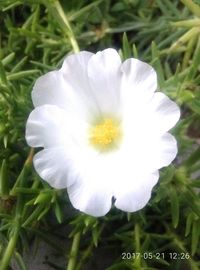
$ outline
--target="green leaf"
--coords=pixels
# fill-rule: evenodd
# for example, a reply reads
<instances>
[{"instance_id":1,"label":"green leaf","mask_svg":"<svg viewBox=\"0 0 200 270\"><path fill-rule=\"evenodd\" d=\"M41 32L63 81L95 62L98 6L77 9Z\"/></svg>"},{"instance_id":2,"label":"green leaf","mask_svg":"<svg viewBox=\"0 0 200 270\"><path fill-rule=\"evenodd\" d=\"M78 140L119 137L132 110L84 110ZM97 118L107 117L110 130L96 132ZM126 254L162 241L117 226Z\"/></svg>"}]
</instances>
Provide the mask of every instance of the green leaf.
<instances>
[{"instance_id":1,"label":"green leaf","mask_svg":"<svg viewBox=\"0 0 200 270\"><path fill-rule=\"evenodd\" d=\"M175 229L178 225L179 221L179 200L177 192L175 187L171 186L169 190L169 195L171 207L172 223Z\"/></svg>"},{"instance_id":2,"label":"green leaf","mask_svg":"<svg viewBox=\"0 0 200 270\"><path fill-rule=\"evenodd\" d=\"M163 87L164 83L164 72L161 64L159 50L158 50L155 42L152 42L151 46L152 56L152 61L151 63L156 70L157 74L158 74L158 78L159 86L162 87Z\"/></svg>"},{"instance_id":3,"label":"green leaf","mask_svg":"<svg viewBox=\"0 0 200 270\"><path fill-rule=\"evenodd\" d=\"M200 223L198 219L197 221L195 221L193 222L192 231L192 244L191 248L192 250L192 254L193 256L196 252L198 246L200 233Z\"/></svg>"},{"instance_id":4,"label":"green leaf","mask_svg":"<svg viewBox=\"0 0 200 270\"><path fill-rule=\"evenodd\" d=\"M37 70L27 70L25 71L21 71L7 75L7 78L9 81L18 80L22 78L27 78L28 75L30 77L32 75L37 74L41 71Z\"/></svg>"},{"instance_id":5,"label":"green leaf","mask_svg":"<svg viewBox=\"0 0 200 270\"><path fill-rule=\"evenodd\" d=\"M195 113L200 114L200 101L196 98L195 98L190 102L188 104L189 106Z\"/></svg>"},{"instance_id":6,"label":"green leaf","mask_svg":"<svg viewBox=\"0 0 200 270\"><path fill-rule=\"evenodd\" d=\"M193 213L189 213L187 217L186 223L185 236L186 237L190 234L192 226L192 225L194 218L194 214Z\"/></svg>"},{"instance_id":7,"label":"green leaf","mask_svg":"<svg viewBox=\"0 0 200 270\"><path fill-rule=\"evenodd\" d=\"M131 47L128 40L127 35L125 32L123 35L123 39L122 44L123 42L122 46L123 58L125 60L131 57Z\"/></svg>"},{"instance_id":8,"label":"green leaf","mask_svg":"<svg viewBox=\"0 0 200 270\"><path fill-rule=\"evenodd\" d=\"M92 232L92 236L93 242L95 247L99 246L98 245L99 232L96 226L95 228L93 228Z\"/></svg>"},{"instance_id":9,"label":"green leaf","mask_svg":"<svg viewBox=\"0 0 200 270\"><path fill-rule=\"evenodd\" d=\"M46 205L43 210L44 211L40 211L42 212L38 215L37 220L38 220L42 219L49 210L51 206L50 204L48 205Z\"/></svg>"},{"instance_id":10,"label":"green leaf","mask_svg":"<svg viewBox=\"0 0 200 270\"><path fill-rule=\"evenodd\" d=\"M54 204L54 210L57 221L61 224L63 220L63 214L60 206L57 200L56 200Z\"/></svg>"},{"instance_id":11,"label":"green leaf","mask_svg":"<svg viewBox=\"0 0 200 270\"><path fill-rule=\"evenodd\" d=\"M96 1L95 1L88 5L74 12L68 16L69 21L73 21L78 19L76 18L78 18L83 15L84 15L88 14L86 12L90 11L91 9L95 8L103 1L105 0L98 0Z\"/></svg>"},{"instance_id":12,"label":"green leaf","mask_svg":"<svg viewBox=\"0 0 200 270\"><path fill-rule=\"evenodd\" d=\"M28 269L24 261L24 260L20 254L21 253L15 252L15 255L14 253L16 261L19 268L19 270L28 270Z\"/></svg>"},{"instance_id":13,"label":"green leaf","mask_svg":"<svg viewBox=\"0 0 200 270\"><path fill-rule=\"evenodd\" d=\"M0 61L0 80L2 84L6 85L7 83L7 78L5 70L3 66L2 61Z\"/></svg>"},{"instance_id":14,"label":"green leaf","mask_svg":"<svg viewBox=\"0 0 200 270\"><path fill-rule=\"evenodd\" d=\"M28 57L27 56L23 57L12 69L11 72L14 73L15 73L21 70L21 69L25 64L27 61Z\"/></svg>"},{"instance_id":15,"label":"green leaf","mask_svg":"<svg viewBox=\"0 0 200 270\"><path fill-rule=\"evenodd\" d=\"M1 166L0 173L0 194L4 196L7 196L9 193L9 186L8 171L6 160L4 159Z\"/></svg>"},{"instance_id":16,"label":"green leaf","mask_svg":"<svg viewBox=\"0 0 200 270\"><path fill-rule=\"evenodd\" d=\"M51 191L49 192L43 192L39 194L35 200L34 204L46 204L44 203L48 204L51 200L52 196L52 192Z\"/></svg>"},{"instance_id":17,"label":"green leaf","mask_svg":"<svg viewBox=\"0 0 200 270\"><path fill-rule=\"evenodd\" d=\"M191 183L192 188L193 187L200 188L200 179L195 179L197 180L192 180Z\"/></svg>"},{"instance_id":18,"label":"green leaf","mask_svg":"<svg viewBox=\"0 0 200 270\"><path fill-rule=\"evenodd\" d=\"M137 59L138 57L138 53L137 48L135 44L133 44L133 57Z\"/></svg>"},{"instance_id":19,"label":"green leaf","mask_svg":"<svg viewBox=\"0 0 200 270\"><path fill-rule=\"evenodd\" d=\"M32 213L25 221L22 225L23 227L27 227L29 225L33 222L37 220L38 220L38 219L40 215L44 210L48 208L49 207L44 205L40 204L34 209L34 211Z\"/></svg>"},{"instance_id":20,"label":"green leaf","mask_svg":"<svg viewBox=\"0 0 200 270\"><path fill-rule=\"evenodd\" d=\"M199 205L196 204L199 203L200 203L199 201L199 197L196 194L189 190L188 190L184 192L184 196L187 202L187 203L195 214L199 217L200 217L200 209Z\"/></svg>"},{"instance_id":21,"label":"green leaf","mask_svg":"<svg viewBox=\"0 0 200 270\"><path fill-rule=\"evenodd\" d=\"M5 66L12 62L15 57L15 53L13 52L11 53L4 58L2 60L2 65Z\"/></svg>"}]
</instances>

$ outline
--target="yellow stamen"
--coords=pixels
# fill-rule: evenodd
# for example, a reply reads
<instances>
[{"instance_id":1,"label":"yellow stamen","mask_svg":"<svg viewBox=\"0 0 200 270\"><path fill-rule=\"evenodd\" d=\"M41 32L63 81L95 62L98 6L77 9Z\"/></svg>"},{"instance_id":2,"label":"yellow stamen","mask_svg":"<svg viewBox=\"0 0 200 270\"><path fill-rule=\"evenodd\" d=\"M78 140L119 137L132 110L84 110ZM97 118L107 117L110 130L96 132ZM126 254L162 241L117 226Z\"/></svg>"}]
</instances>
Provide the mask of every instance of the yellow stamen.
<instances>
[{"instance_id":1,"label":"yellow stamen","mask_svg":"<svg viewBox=\"0 0 200 270\"><path fill-rule=\"evenodd\" d=\"M90 143L94 146L100 150L107 150L114 147L120 138L121 136L120 128L119 127L119 123L109 118L107 119L105 119L98 124L92 127L90 131Z\"/></svg>"}]
</instances>

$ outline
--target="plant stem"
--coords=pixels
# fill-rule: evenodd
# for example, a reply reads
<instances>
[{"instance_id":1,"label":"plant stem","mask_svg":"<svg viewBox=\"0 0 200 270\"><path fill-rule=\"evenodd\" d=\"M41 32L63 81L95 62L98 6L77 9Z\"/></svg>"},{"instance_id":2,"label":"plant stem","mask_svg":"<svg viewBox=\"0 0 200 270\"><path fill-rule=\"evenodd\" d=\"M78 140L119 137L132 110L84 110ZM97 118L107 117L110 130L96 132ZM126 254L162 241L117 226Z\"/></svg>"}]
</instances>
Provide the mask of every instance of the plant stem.
<instances>
[{"instance_id":1,"label":"plant stem","mask_svg":"<svg viewBox=\"0 0 200 270\"><path fill-rule=\"evenodd\" d=\"M200 19L196 18L194 19L185 20L174 22L170 22L170 25L173 27L180 27L189 28L197 26L198 28L200 25Z\"/></svg>"},{"instance_id":2,"label":"plant stem","mask_svg":"<svg viewBox=\"0 0 200 270\"><path fill-rule=\"evenodd\" d=\"M15 249L15 248L18 238L20 227L20 222L18 219L17 224L15 224L15 228L13 228L13 233L10 239L3 256L0 266L0 270L7 270L7 268L9 264Z\"/></svg>"},{"instance_id":3,"label":"plant stem","mask_svg":"<svg viewBox=\"0 0 200 270\"><path fill-rule=\"evenodd\" d=\"M192 54L194 50L194 47L197 43L197 36L194 36L188 43L187 48L184 55L182 65L182 70L184 71L187 67L189 64L190 59Z\"/></svg>"},{"instance_id":4,"label":"plant stem","mask_svg":"<svg viewBox=\"0 0 200 270\"><path fill-rule=\"evenodd\" d=\"M188 9L195 15L199 17L200 17L200 7L191 0L181 0L182 3L186 6L187 6Z\"/></svg>"},{"instance_id":5,"label":"plant stem","mask_svg":"<svg viewBox=\"0 0 200 270\"><path fill-rule=\"evenodd\" d=\"M77 232L74 236L71 249L69 261L67 266L66 270L74 270L76 265L76 260L79 247L80 242L81 232Z\"/></svg>"},{"instance_id":6,"label":"plant stem","mask_svg":"<svg viewBox=\"0 0 200 270\"><path fill-rule=\"evenodd\" d=\"M21 226L21 220L23 208L24 207L23 194L19 194L15 211L15 216L13 224L13 227L11 232L11 236L9 240L8 244L3 255L2 259L0 263L0 270L7 270L11 259L15 250L16 245L18 238ZM33 153L33 149L31 149L27 159L25 162L24 166L17 180L18 183L20 187L23 186L23 182L24 182L26 178L25 177L26 173L29 169L32 162Z\"/></svg>"},{"instance_id":7,"label":"plant stem","mask_svg":"<svg viewBox=\"0 0 200 270\"><path fill-rule=\"evenodd\" d=\"M62 29L69 39L74 52L76 53L80 51L79 48L79 47L72 29L68 20L63 10L63 9L58 0L47 0L46 3L47 6L52 15L57 19L57 21Z\"/></svg>"},{"instance_id":8,"label":"plant stem","mask_svg":"<svg viewBox=\"0 0 200 270\"><path fill-rule=\"evenodd\" d=\"M199 27L194 27L189 30L183 35L173 44L172 45L169 50L171 50L172 51L177 49L184 44L188 42L194 37L196 37L199 33L200 32Z\"/></svg>"},{"instance_id":9,"label":"plant stem","mask_svg":"<svg viewBox=\"0 0 200 270\"><path fill-rule=\"evenodd\" d=\"M140 254L140 228L138 223L136 223L135 226L134 233L134 237L135 247L136 253ZM133 265L137 270L141 269L142 265L141 267L141 260L140 256L139 256L135 258L133 264Z\"/></svg>"}]
</instances>

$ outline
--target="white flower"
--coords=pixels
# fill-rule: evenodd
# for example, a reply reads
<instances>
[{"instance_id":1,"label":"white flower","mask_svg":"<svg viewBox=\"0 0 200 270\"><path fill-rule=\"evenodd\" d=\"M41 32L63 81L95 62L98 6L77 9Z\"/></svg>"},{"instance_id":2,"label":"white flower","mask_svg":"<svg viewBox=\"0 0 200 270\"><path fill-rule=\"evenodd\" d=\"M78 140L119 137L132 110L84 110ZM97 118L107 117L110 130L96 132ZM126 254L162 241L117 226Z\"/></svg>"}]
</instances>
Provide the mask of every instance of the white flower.
<instances>
[{"instance_id":1,"label":"white flower","mask_svg":"<svg viewBox=\"0 0 200 270\"><path fill-rule=\"evenodd\" d=\"M38 174L52 186L58 189L67 188L70 200L74 207L92 216L103 216L111 209L112 198L115 198L115 207L128 212L134 212L144 207L150 199L152 189L158 181L160 168L169 165L177 154L177 144L173 136L167 132L178 121L180 114L179 107L161 92L154 92L157 88L157 77L155 71L150 65L133 58L129 59L122 63L119 54L113 49L107 49L94 54L85 51L66 57L60 70L50 72L38 79L35 84L32 93L32 98L35 108L31 113L28 119L26 129L26 140L31 147L44 147L34 157L34 166Z\"/></svg>"}]
</instances>

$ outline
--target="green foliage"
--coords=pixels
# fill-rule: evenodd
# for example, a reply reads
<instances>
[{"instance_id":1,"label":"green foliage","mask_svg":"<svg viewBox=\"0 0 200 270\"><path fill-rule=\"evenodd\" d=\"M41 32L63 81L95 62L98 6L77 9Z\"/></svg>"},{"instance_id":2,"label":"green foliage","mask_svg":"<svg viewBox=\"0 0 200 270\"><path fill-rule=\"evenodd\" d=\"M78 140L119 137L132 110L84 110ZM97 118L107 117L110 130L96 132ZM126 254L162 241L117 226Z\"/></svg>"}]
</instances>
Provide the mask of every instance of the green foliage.
<instances>
[{"instance_id":1,"label":"green foliage","mask_svg":"<svg viewBox=\"0 0 200 270\"><path fill-rule=\"evenodd\" d=\"M199 191L200 149L199 145L200 127L200 78L199 74L200 62L200 9L198 1L186 0L178 1L162 0L119 0L115 1L107 0L84 1L28 0L6 0L0 2L0 201L0 270L12 269L13 261L20 270L28 269L24 259L24 254L28 249L31 242L44 241L58 252L67 266L67 270L80 269L89 269L93 267L99 250L103 250L107 258L106 270L127 269L192 269L196 270L200 268L200 204ZM178 141L179 155L173 164L161 170L159 184L154 188L150 202L142 211L127 215L114 209L105 217L97 219L79 213L71 207L66 192L52 189L37 176L32 167L33 150L28 149L24 136L26 120L32 108L31 97L32 86L37 77L60 66L64 56L79 49L95 51L112 46L119 50L123 59L134 57L151 63L157 71L160 90L178 102L182 110L181 120L173 131ZM57 245L54 239L62 232L63 241L70 237L71 249ZM50 260L49 265L55 269L64 269ZM173 254L180 254L179 259Z\"/></svg>"}]
</instances>

